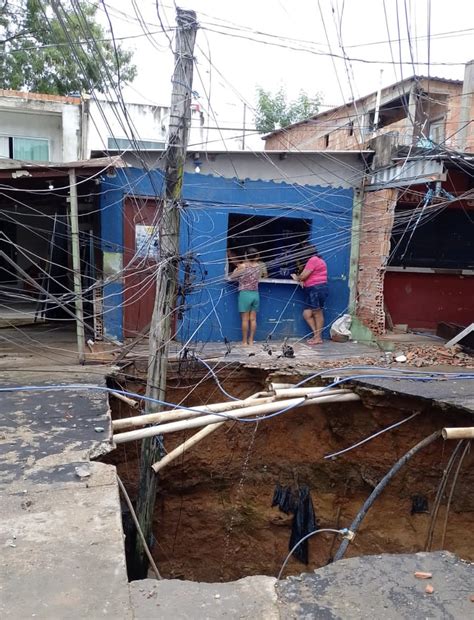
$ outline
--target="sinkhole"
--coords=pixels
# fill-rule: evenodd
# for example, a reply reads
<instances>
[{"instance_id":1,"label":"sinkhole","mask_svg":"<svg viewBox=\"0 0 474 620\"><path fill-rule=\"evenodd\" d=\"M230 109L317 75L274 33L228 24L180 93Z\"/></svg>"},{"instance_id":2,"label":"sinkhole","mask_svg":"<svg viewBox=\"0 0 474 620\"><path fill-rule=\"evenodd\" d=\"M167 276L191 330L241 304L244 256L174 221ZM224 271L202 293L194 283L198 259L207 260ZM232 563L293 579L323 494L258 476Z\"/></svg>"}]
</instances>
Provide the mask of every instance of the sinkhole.
<instances>
[{"instance_id":1,"label":"sinkhole","mask_svg":"<svg viewBox=\"0 0 474 620\"><path fill-rule=\"evenodd\" d=\"M256 574L276 576L288 552L294 516L272 505L276 488L297 495L301 489L309 489L318 528L348 528L365 501L394 464L418 442L445 426L472 426L472 416L468 411L446 407L411 396L395 396L382 391L357 388L360 401L305 406L259 423L228 422L158 473L158 490L154 513L152 553L163 577L210 582L229 581ZM425 550L447 550L466 560L474 561L474 538L470 534L474 526L474 458L468 443L438 439L420 451L400 469L371 507L348 548L345 557L387 553L412 553ZM213 380L195 378L169 380L167 401L188 406L196 406L225 400ZM292 557L285 568L285 576L313 570L332 562L342 539L323 533L309 539L307 563ZM133 501L137 498L139 479L140 441L118 445L104 460L115 465ZM266 373L240 369L221 377L222 386L236 398L245 398L265 388L269 378ZM196 431L179 431L165 436L164 443L168 453ZM408 421L336 457L324 458L349 447L387 427L411 416ZM111 407L114 420L136 414L126 404L112 397ZM133 548L135 531L124 504L123 518L127 552ZM144 383L128 381L126 389L142 392ZM145 577L134 573L129 562L129 579ZM287 377L281 380L297 383L300 377Z\"/></svg>"}]
</instances>

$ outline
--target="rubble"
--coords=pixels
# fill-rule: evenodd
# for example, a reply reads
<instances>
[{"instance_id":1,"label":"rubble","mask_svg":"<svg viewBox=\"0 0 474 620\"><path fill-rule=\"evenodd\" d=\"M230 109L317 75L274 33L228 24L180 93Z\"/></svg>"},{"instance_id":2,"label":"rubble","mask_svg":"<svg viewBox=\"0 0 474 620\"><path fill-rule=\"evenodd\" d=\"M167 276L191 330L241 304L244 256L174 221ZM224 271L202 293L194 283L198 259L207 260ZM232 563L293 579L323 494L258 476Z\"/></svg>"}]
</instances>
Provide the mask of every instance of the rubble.
<instances>
[{"instance_id":1,"label":"rubble","mask_svg":"<svg viewBox=\"0 0 474 620\"><path fill-rule=\"evenodd\" d=\"M457 345L448 349L443 345L424 345L410 345L404 349L404 354L406 358L406 363L416 367L446 365L454 366L469 367L474 365L474 357L468 353L464 352L462 347Z\"/></svg>"}]
</instances>

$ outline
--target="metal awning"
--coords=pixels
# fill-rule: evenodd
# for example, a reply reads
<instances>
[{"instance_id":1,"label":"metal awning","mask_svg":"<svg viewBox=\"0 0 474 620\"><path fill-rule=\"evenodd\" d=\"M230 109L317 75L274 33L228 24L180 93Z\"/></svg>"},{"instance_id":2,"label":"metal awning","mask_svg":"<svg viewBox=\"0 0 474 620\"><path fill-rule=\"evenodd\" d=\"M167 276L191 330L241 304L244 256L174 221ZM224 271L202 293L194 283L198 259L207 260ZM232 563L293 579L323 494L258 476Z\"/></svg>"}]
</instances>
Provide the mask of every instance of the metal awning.
<instances>
[{"instance_id":1,"label":"metal awning","mask_svg":"<svg viewBox=\"0 0 474 620\"><path fill-rule=\"evenodd\" d=\"M443 162L438 159L412 159L401 161L394 165L374 172L369 178L369 183L366 187L366 191L373 191L385 188L392 188L409 186L415 183L426 183L436 181L445 181L447 177L446 171Z\"/></svg>"}]
</instances>

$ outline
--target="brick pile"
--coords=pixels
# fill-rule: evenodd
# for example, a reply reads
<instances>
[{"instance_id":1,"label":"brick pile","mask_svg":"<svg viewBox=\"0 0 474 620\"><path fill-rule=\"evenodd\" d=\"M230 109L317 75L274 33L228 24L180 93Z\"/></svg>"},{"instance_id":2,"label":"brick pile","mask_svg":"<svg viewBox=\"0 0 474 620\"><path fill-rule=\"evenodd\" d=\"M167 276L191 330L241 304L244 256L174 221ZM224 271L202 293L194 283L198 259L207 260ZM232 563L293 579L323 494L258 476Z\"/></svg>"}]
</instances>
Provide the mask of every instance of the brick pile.
<instances>
[{"instance_id":1,"label":"brick pile","mask_svg":"<svg viewBox=\"0 0 474 620\"><path fill-rule=\"evenodd\" d=\"M399 353L406 356L408 365L417 367L445 365L467 367L474 367L474 356L464 351L462 347L458 345L448 348L443 345L411 345L405 348ZM392 356L394 357L398 356L398 352Z\"/></svg>"}]
</instances>

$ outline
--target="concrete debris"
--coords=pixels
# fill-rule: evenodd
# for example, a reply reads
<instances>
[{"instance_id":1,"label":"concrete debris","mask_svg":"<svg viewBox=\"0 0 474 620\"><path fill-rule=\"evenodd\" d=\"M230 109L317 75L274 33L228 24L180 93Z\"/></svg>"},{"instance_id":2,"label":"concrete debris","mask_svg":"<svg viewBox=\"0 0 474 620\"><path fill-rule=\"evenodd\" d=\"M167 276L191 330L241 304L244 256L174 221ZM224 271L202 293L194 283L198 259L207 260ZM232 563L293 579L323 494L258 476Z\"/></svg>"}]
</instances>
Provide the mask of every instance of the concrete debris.
<instances>
[{"instance_id":1,"label":"concrete debris","mask_svg":"<svg viewBox=\"0 0 474 620\"><path fill-rule=\"evenodd\" d=\"M75 475L81 479L86 478L91 476L91 469L89 463L85 463L75 467Z\"/></svg>"},{"instance_id":2,"label":"concrete debris","mask_svg":"<svg viewBox=\"0 0 474 620\"><path fill-rule=\"evenodd\" d=\"M428 584L425 589L425 592L428 594L432 594L434 591L434 587L430 584Z\"/></svg>"}]
</instances>

